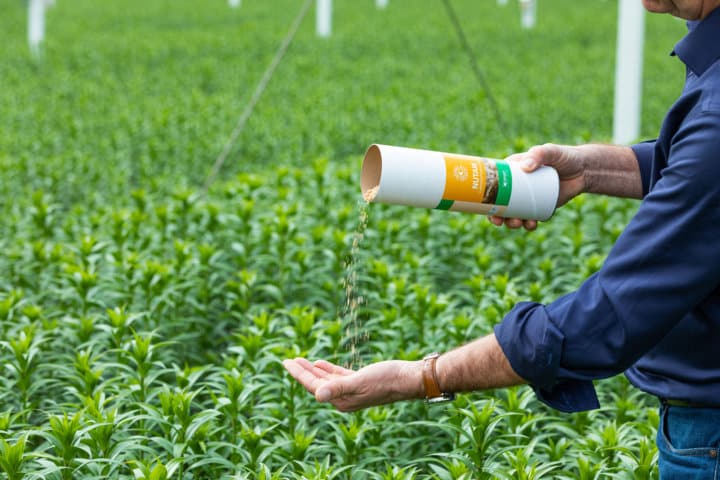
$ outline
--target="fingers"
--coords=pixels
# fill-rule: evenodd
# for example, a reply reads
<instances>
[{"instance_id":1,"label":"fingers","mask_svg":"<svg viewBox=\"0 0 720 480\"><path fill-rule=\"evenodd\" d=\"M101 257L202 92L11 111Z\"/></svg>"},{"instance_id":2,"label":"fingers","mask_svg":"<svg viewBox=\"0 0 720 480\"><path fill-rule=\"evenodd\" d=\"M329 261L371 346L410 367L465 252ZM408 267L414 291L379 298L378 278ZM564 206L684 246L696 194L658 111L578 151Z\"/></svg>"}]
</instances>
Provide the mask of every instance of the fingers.
<instances>
[{"instance_id":1,"label":"fingers","mask_svg":"<svg viewBox=\"0 0 720 480\"><path fill-rule=\"evenodd\" d=\"M504 222L504 218L496 216L488 216L488 220L492 223L497 226L502 226Z\"/></svg>"},{"instance_id":2,"label":"fingers","mask_svg":"<svg viewBox=\"0 0 720 480\"><path fill-rule=\"evenodd\" d=\"M532 231L536 229L539 223L535 220L524 220L523 223L523 227L528 231Z\"/></svg>"},{"instance_id":3,"label":"fingers","mask_svg":"<svg viewBox=\"0 0 720 480\"><path fill-rule=\"evenodd\" d=\"M504 221L505 226L511 229L516 229L522 227L523 223L524 222L520 219L516 218L505 218Z\"/></svg>"},{"instance_id":4,"label":"fingers","mask_svg":"<svg viewBox=\"0 0 720 480\"><path fill-rule=\"evenodd\" d=\"M533 231L537 228L538 222L535 220L524 220L516 218L506 218L495 216L488 216L488 220L492 223L497 226L502 226L503 224L507 227L512 229L516 229L522 227L529 231Z\"/></svg>"},{"instance_id":5,"label":"fingers","mask_svg":"<svg viewBox=\"0 0 720 480\"><path fill-rule=\"evenodd\" d=\"M309 371L313 372L316 370L314 364L306 359L301 357L297 357L294 361L305 369Z\"/></svg>"},{"instance_id":6,"label":"fingers","mask_svg":"<svg viewBox=\"0 0 720 480\"><path fill-rule=\"evenodd\" d=\"M381 362L366 367L356 372L320 359L313 363L303 358L283 360L283 364L290 374L308 390L320 402L329 402L340 411L349 412L402 399L417 398L416 394L408 394L398 395L393 390L398 377L398 365L403 362Z\"/></svg>"},{"instance_id":7,"label":"fingers","mask_svg":"<svg viewBox=\"0 0 720 480\"><path fill-rule=\"evenodd\" d=\"M301 358L299 358L292 360L288 359L283 361L283 365L290 374L311 393L314 395L317 389L323 381L326 381L327 373L323 370L315 368L313 364L306 360Z\"/></svg>"},{"instance_id":8,"label":"fingers","mask_svg":"<svg viewBox=\"0 0 720 480\"><path fill-rule=\"evenodd\" d=\"M318 401L323 402L330 401L343 395L344 382L338 382L339 377L349 376L353 371L331 363L324 360L319 360L313 363L304 358L297 358L283 360L283 365L290 374L310 393L314 395Z\"/></svg>"},{"instance_id":9,"label":"fingers","mask_svg":"<svg viewBox=\"0 0 720 480\"><path fill-rule=\"evenodd\" d=\"M331 363L321 359L314 362L314 366L330 374L339 375L348 375L354 373L354 371Z\"/></svg>"},{"instance_id":10,"label":"fingers","mask_svg":"<svg viewBox=\"0 0 720 480\"><path fill-rule=\"evenodd\" d=\"M282 364L294 378L305 387L308 392L314 395L318 402L332 402L340 411L350 411L355 409L344 401L340 401L347 393L351 383L348 383L347 376L355 372L333 364L324 360L319 360L313 363L303 358L285 359ZM338 405L333 401L339 401Z\"/></svg>"}]
</instances>

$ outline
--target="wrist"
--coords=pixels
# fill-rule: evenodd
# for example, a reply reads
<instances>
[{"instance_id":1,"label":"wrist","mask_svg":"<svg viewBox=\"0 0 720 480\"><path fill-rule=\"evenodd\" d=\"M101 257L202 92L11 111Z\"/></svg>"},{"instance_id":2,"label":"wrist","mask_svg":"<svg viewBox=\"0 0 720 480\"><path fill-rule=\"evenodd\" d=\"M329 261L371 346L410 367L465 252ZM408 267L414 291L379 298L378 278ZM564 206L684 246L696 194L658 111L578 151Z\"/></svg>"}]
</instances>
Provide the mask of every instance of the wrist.
<instances>
[{"instance_id":1,"label":"wrist","mask_svg":"<svg viewBox=\"0 0 720 480\"><path fill-rule=\"evenodd\" d=\"M401 369L401 378L399 384L404 385L403 392L408 399L421 399L425 398L425 390L423 380L423 375L422 371L423 367L423 360L418 361L410 361L406 362L403 369Z\"/></svg>"},{"instance_id":2,"label":"wrist","mask_svg":"<svg viewBox=\"0 0 720 480\"><path fill-rule=\"evenodd\" d=\"M587 193L600 194L626 198L642 198L642 182L636 156L630 147L611 145L596 145L592 144L579 147L579 164L582 165L583 192Z\"/></svg>"},{"instance_id":3,"label":"wrist","mask_svg":"<svg viewBox=\"0 0 720 480\"><path fill-rule=\"evenodd\" d=\"M591 193L597 180L594 175L592 167L596 162L592 161L598 156L603 156L599 151L600 147L594 144L585 144L587 145L572 146L568 147L570 151L569 156L574 157L574 161L577 171L576 177L579 185L578 190L574 196L577 196L584 193Z\"/></svg>"}]
</instances>

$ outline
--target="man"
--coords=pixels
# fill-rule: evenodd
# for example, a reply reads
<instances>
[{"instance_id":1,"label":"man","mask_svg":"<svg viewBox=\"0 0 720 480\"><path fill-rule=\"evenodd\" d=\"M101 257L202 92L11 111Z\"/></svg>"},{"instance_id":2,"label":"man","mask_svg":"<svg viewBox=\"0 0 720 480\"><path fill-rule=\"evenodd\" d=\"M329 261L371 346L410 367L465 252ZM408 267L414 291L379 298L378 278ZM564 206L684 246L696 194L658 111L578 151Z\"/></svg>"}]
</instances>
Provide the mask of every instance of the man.
<instances>
[{"instance_id":1,"label":"man","mask_svg":"<svg viewBox=\"0 0 720 480\"><path fill-rule=\"evenodd\" d=\"M661 478L719 478L720 470L720 211L720 0L642 0L647 11L670 14L688 20L689 31L672 52L686 65L686 84L680 97L668 112L657 139L630 147L599 145L572 147L547 144L510 157L529 172L544 164L556 167L561 179L559 206L583 192L643 199L637 213L613 247L600 271L586 280L578 290L547 305L525 302L516 305L488 336L441 355L431 355L420 361L388 361L372 364L356 372L320 360L313 363L300 358L283 362L287 370L322 402L330 402L342 412L394 401L425 398L432 400L450 397L452 393L529 383L542 401L562 411L579 411L599 407L592 380L624 372L635 386L662 399L661 420L657 438ZM533 230L537 222L491 217L493 224Z\"/></svg>"}]
</instances>

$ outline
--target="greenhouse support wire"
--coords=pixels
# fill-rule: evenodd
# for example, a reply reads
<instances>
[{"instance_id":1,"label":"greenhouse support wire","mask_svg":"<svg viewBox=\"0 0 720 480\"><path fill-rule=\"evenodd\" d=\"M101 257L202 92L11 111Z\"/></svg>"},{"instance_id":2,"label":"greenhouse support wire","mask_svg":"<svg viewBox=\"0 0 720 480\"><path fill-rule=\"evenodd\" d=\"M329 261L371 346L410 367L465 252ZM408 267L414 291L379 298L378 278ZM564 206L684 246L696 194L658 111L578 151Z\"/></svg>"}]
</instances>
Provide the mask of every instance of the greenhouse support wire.
<instances>
[{"instance_id":1,"label":"greenhouse support wire","mask_svg":"<svg viewBox=\"0 0 720 480\"><path fill-rule=\"evenodd\" d=\"M498 130L508 143L511 144L512 140L507 130L507 127L497 102L490 88L486 78L478 64L474 53L469 43L455 11L449 0L443 0L445 9L462 46L470 60L471 68L486 94L488 101L493 112Z\"/></svg>"},{"instance_id":2,"label":"greenhouse support wire","mask_svg":"<svg viewBox=\"0 0 720 480\"><path fill-rule=\"evenodd\" d=\"M241 114L235 127L216 160L213 165L204 183L203 189L203 193L207 193L210 186L214 181L253 112L255 107L263 93L267 87L273 75L288 49L311 5L313 0L306 0L277 51L272 61L264 73L256 87L254 92L250 100Z\"/></svg>"}]
</instances>

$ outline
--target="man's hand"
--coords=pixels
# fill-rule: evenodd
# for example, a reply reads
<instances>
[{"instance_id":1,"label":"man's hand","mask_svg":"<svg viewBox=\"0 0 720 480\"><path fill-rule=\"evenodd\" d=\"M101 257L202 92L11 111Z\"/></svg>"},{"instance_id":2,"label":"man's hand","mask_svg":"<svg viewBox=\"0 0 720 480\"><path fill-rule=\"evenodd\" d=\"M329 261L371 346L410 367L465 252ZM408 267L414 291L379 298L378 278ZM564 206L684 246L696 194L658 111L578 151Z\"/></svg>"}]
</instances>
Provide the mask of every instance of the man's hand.
<instances>
[{"instance_id":1,"label":"man's hand","mask_svg":"<svg viewBox=\"0 0 720 480\"><path fill-rule=\"evenodd\" d=\"M530 148L528 152L509 156L508 161L522 161L522 169L529 173L544 165L551 166L557 170L560 179L558 207L563 205L576 196L582 193L591 193L623 198L641 199L643 195L643 185L637 157L631 147L624 146L593 144L574 146L566 146L551 144L547 144ZM533 231L537 226L537 220L506 219L492 215L489 220L494 224L500 226L504 224L512 229L522 227Z\"/></svg>"},{"instance_id":2,"label":"man's hand","mask_svg":"<svg viewBox=\"0 0 720 480\"><path fill-rule=\"evenodd\" d=\"M559 190L558 207L563 205L576 196L584 192L586 187L584 175L585 169L581 148L551 144L546 144L539 146L532 147L528 152L511 155L506 160L520 163L523 170L529 173L544 165L553 167L557 170L560 181ZM528 231L534 230L537 226L537 220L524 220L516 218L504 218L496 216L489 216L489 221L498 226L504 225L510 228L524 227Z\"/></svg>"},{"instance_id":3,"label":"man's hand","mask_svg":"<svg viewBox=\"0 0 720 480\"><path fill-rule=\"evenodd\" d=\"M321 402L329 402L341 411L348 412L395 401L424 398L424 388L422 380L422 362L398 361L400 360L385 361L369 365L357 371L350 370L323 360L318 360L313 363L303 358L283 360L283 364L287 371Z\"/></svg>"},{"instance_id":4,"label":"man's hand","mask_svg":"<svg viewBox=\"0 0 720 480\"><path fill-rule=\"evenodd\" d=\"M394 360L378 362L355 371L338 366L323 360L311 362L303 358L283 360L284 368L321 402L329 402L339 410L346 412L402 400L421 399L426 396L422 373L423 361L406 361ZM513 370L494 334L489 334L472 342L442 354L435 363L437 380L442 392L464 392L520 385L527 382Z\"/></svg>"}]
</instances>

